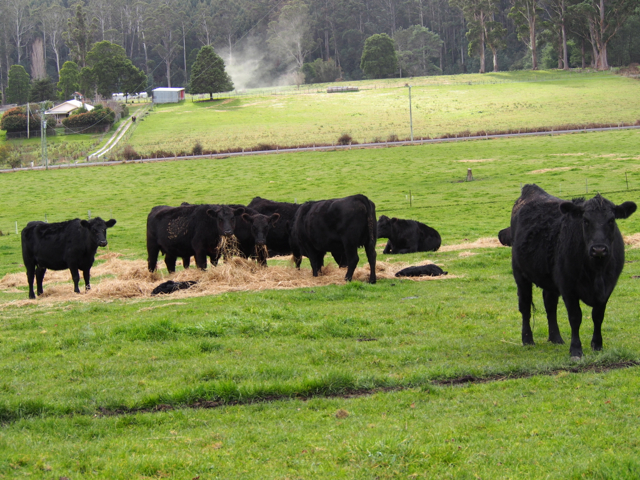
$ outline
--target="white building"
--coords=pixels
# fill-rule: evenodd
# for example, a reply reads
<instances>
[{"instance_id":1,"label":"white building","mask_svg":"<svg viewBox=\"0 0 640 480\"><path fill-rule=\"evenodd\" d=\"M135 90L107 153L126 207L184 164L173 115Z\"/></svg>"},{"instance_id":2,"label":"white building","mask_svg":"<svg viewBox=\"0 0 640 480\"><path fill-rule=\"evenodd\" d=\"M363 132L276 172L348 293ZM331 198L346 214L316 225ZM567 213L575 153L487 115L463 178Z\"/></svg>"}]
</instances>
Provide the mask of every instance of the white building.
<instances>
[{"instance_id":1,"label":"white building","mask_svg":"<svg viewBox=\"0 0 640 480\"><path fill-rule=\"evenodd\" d=\"M185 88L182 87L178 88L157 88L152 91L153 95L153 102L158 104L165 103L177 103L185 100Z\"/></svg>"},{"instance_id":2,"label":"white building","mask_svg":"<svg viewBox=\"0 0 640 480\"><path fill-rule=\"evenodd\" d=\"M74 111L78 109L83 107L83 102L76 100L69 100L58 105L46 111L45 110L45 115L50 115L54 117L56 121L56 125L61 125L63 120L68 117ZM84 108L89 111L93 110L94 106L84 103Z\"/></svg>"}]
</instances>

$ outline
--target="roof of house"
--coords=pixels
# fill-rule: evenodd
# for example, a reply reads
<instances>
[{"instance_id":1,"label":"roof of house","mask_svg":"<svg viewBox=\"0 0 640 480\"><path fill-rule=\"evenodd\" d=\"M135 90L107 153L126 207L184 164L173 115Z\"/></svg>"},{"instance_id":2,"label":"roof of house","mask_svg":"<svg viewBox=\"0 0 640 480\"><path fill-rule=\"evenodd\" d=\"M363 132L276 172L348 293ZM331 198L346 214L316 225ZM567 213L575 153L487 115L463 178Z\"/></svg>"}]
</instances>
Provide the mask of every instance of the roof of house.
<instances>
[{"instance_id":1,"label":"roof of house","mask_svg":"<svg viewBox=\"0 0 640 480\"><path fill-rule=\"evenodd\" d=\"M178 92L186 89L183 87L162 87L154 89L153 88L153 92Z\"/></svg>"},{"instance_id":2,"label":"roof of house","mask_svg":"<svg viewBox=\"0 0 640 480\"><path fill-rule=\"evenodd\" d=\"M83 108L83 102L76 100L69 100L58 105L49 110L45 111L45 114L67 114L79 108ZM89 112L95 108L91 105L85 103L84 106Z\"/></svg>"}]
</instances>

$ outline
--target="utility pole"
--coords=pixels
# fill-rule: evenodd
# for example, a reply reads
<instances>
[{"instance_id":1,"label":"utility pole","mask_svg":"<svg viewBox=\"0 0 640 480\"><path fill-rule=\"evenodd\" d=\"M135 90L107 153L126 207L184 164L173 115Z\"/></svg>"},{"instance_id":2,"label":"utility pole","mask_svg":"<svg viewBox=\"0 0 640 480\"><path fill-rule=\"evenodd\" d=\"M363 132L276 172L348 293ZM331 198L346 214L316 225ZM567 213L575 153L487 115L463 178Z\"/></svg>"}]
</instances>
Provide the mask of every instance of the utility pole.
<instances>
[{"instance_id":1,"label":"utility pole","mask_svg":"<svg viewBox=\"0 0 640 480\"><path fill-rule=\"evenodd\" d=\"M405 85L408 87L409 95L409 101L410 121L411 140L413 143L414 138L413 133L412 114L412 110L411 93L411 85L407 84Z\"/></svg>"},{"instance_id":2,"label":"utility pole","mask_svg":"<svg viewBox=\"0 0 640 480\"><path fill-rule=\"evenodd\" d=\"M48 170L48 165L47 144L46 133L47 121L45 117L45 104L43 101L42 105L41 122L41 138L42 156L43 164L45 165L45 169Z\"/></svg>"},{"instance_id":3,"label":"utility pole","mask_svg":"<svg viewBox=\"0 0 640 480\"><path fill-rule=\"evenodd\" d=\"M30 136L30 105L28 101L27 103L27 137L29 140Z\"/></svg>"}]
</instances>

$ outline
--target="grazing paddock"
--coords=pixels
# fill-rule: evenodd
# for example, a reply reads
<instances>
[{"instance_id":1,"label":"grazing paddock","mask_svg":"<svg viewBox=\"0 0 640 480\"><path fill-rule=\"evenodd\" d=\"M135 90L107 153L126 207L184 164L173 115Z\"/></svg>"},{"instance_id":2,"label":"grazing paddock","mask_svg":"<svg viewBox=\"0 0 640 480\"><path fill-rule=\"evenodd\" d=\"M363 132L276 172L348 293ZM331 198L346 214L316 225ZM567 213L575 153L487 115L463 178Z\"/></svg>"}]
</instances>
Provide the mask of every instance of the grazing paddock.
<instances>
[{"instance_id":1,"label":"grazing paddock","mask_svg":"<svg viewBox=\"0 0 640 480\"><path fill-rule=\"evenodd\" d=\"M640 183L637 148L640 132L627 131L361 151L315 153L252 158L190 161L0 175L3 203L0 220L0 270L0 475L54 478L372 478L638 478L637 390L640 355L640 325L636 306L640 288L640 250L628 244L625 268L606 310L603 352L585 349L582 361L572 363L565 347L544 342L547 327L539 308L533 327L537 345L522 347L510 248L497 246L497 232L508 225L511 208L522 183L535 183L563 198L597 190L617 203L637 199ZM146 271L145 222L152 205L182 203L247 203L254 195L285 201L331 198L362 192L376 203L377 214L417 219L439 230L444 244L439 251L379 256L379 283L342 282L343 273L332 263L314 280L306 260L298 273L286 259L275 259L266 270L239 259L203 272L178 270L174 276ZM85 217L90 214L119 221L109 232L109 250L99 249L92 292L69 296L68 272L47 272L44 298L28 301L15 222ZM444 278L422 281L391 277L398 268L432 261L450 273ZM202 286L158 298L147 296L153 286L169 278L181 280L201 279ZM634 216L618 223L629 243L637 242L640 220ZM566 339L570 330L565 311L559 309L559 328ZM363 249L358 272L366 278ZM197 288L211 288L215 295L199 295ZM592 327L585 318L582 334L590 335ZM469 165L476 181L464 182ZM533 302L543 304L538 290Z\"/></svg>"}]
</instances>

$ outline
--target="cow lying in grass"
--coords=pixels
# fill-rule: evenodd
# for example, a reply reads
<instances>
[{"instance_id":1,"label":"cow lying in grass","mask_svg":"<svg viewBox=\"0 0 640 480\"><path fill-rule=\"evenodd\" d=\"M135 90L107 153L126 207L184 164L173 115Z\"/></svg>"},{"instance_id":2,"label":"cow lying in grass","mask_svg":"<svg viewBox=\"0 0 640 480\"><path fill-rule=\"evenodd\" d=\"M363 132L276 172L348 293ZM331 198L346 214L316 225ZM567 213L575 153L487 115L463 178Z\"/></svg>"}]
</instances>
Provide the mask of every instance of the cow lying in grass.
<instances>
[{"instance_id":1,"label":"cow lying in grass","mask_svg":"<svg viewBox=\"0 0 640 480\"><path fill-rule=\"evenodd\" d=\"M389 238L383 254L401 254L428 251L437 251L441 245L441 238L438 232L434 229L418 221L393 218L382 215L377 222L378 238Z\"/></svg>"}]
</instances>

